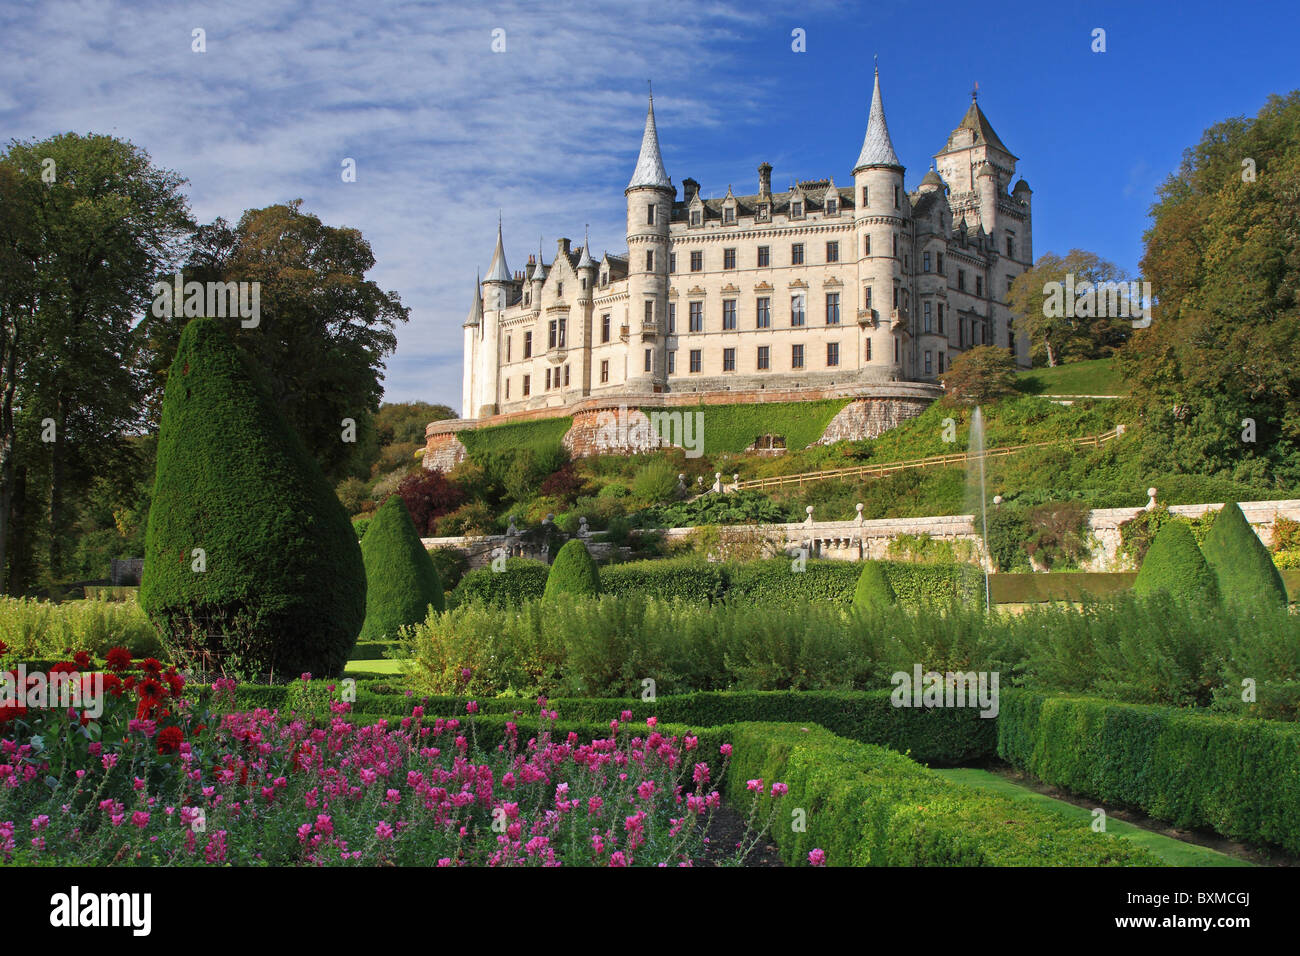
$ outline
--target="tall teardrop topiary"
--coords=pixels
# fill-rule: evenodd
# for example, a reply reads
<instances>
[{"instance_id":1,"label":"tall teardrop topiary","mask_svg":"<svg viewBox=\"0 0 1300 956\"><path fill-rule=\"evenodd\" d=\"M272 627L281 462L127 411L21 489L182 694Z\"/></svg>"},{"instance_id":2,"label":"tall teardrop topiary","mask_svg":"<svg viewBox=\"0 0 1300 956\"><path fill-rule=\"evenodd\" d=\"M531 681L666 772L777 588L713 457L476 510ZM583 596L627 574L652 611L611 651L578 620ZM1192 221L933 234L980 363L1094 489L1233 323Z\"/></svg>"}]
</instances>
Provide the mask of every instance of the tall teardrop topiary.
<instances>
[{"instance_id":1,"label":"tall teardrop topiary","mask_svg":"<svg viewBox=\"0 0 1300 956\"><path fill-rule=\"evenodd\" d=\"M444 609L443 589L432 558L422 543L402 497L393 493L373 517L361 545L366 574L366 614L359 641L386 640L396 638L401 627L425 621L431 606L440 612Z\"/></svg>"},{"instance_id":2,"label":"tall teardrop topiary","mask_svg":"<svg viewBox=\"0 0 1300 956\"><path fill-rule=\"evenodd\" d=\"M158 438L156 479L146 535L145 560L139 600L172 652L180 659L245 676L341 675L365 616L365 573L360 547L346 513L320 469L217 320L196 318L184 330L167 379Z\"/></svg>"},{"instance_id":3,"label":"tall teardrop topiary","mask_svg":"<svg viewBox=\"0 0 1300 956\"><path fill-rule=\"evenodd\" d=\"M1139 570L1133 589L1138 595L1149 595L1159 592L1165 592L1182 600L1216 601L1219 594L1215 575L1196 543L1190 528L1182 521L1168 521L1156 534Z\"/></svg>"},{"instance_id":4,"label":"tall teardrop topiary","mask_svg":"<svg viewBox=\"0 0 1300 956\"><path fill-rule=\"evenodd\" d=\"M561 547L549 571L543 597L548 598L558 594L597 595L602 591L598 570L584 543L577 539L572 539Z\"/></svg>"},{"instance_id":5,"label":"tall teardrop topiary","mask_svg":"<svg viewBox=\"0 0 1300 956\"><path fill-rule=\"evenodd\" d=\"M853 597L853 606L863 608L874 608L890 606L896 603L896 595L881 563L877 561L866 561L857 582Z\"/></svg>"},{"instance_id":6,"label":"tall teardrop topiary","mask_svg":"<svg viewBox=\"0 0 1300 956\"><path fill-rule=\"evenodd\" d=\"M1253 605L1266 604L1285 607L1287 603L1287 590L1270 553L1253 530L1237 503L1228 501L1219 512L1201 546L1202 553L1216 576L1221 597L1225 602L1242 603Z\"/></svg>"}]
</instances>

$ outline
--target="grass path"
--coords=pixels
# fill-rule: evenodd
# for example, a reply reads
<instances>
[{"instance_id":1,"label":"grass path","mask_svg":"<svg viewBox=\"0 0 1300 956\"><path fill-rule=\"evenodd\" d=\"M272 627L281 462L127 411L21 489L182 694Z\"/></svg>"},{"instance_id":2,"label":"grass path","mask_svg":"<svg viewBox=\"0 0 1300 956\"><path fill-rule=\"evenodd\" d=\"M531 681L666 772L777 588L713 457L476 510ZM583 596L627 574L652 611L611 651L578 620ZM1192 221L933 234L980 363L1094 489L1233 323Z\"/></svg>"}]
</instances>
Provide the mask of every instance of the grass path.
<instances>
[{"instance_id":1,"label":"grass path","mask_svg":"<svg viewBox=\"0 0 1300 956\"><path fill-rule=\"evenodd\" d=\"M1107 820L1107 833L1122 836L1147 849L1172 866L1195 867L1245 867L1253 864L1202 846L1181 841L1131 824L1110 816ZM1085 827L1092 825L1092 815L1090 810L1045 795L986 770L968 768L934 769L938 774L953 782L994 792L1016 800L1033 803L1061 814Z\"/></svg>"},{"instance_id":2,"label":"grass path","mask_svg":"<svg viewBox=\"0 0 1300 956\"><path fill-rule=\"evenodd\" d=\"M357 660L349 661L344 672L344 676L358 678L378 676L388 676L401 674L400 661L388 659L374 659L372 660Z\"/></svg>"}]
</instances>

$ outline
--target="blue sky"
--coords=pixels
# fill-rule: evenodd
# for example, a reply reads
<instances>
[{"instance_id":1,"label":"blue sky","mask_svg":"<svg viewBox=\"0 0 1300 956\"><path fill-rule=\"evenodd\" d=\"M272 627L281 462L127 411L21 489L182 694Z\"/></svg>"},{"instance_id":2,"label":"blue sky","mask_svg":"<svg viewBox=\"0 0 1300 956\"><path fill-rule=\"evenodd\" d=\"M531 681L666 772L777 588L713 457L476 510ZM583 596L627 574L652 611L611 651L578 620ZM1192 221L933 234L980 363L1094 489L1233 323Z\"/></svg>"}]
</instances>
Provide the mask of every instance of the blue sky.
<instances>
[{"instance_id":1,"label":"blue sky","mask_svg":"<svg viewBox=\"0 0 1300 956\"><path fill-rule=\"evenodd\" d=\"M580 240L589 223L594 253L625 250L623 189L634 163L644 117L646 81L652 78L665 165L675 183L695 177L706 196L756 191L758 162L774 163L774 187L827 175L846 185L865 130L873 57L878 53L889 128L912 189L968 106L972 83L979 81L981 106L1034 190L1034 253L1088 248L1135 272L1154 190L1208 125L1230 116L1255 114L1269 95L1300 86L1294 50L1300 35L1300 6L1291 2L955 3L734 3L718 0L635 3L377 3L240 0L211 4L42 0L0 6L0 140L41 138L62 131L113 133L146 148L157 163L186 175L192 208L202 222L296 197L328 223L361 228L379 260L372 276L413 309L388 366L387 399L460 403L461 323L469 307L475 271L488 267L499 208L504 216L508 263L518 270L541 241L550 262L558 235ZM357 182L339 177L343 158L357 160ZM206 30L207 53L191 52L194 28ZM1090 51L1094 28L1106 30L1106 53ZM807 52L792 52L791 31L806 30ZM496 28L505 29L505 53L490 50Z\"/></svg>"}]
</instances>

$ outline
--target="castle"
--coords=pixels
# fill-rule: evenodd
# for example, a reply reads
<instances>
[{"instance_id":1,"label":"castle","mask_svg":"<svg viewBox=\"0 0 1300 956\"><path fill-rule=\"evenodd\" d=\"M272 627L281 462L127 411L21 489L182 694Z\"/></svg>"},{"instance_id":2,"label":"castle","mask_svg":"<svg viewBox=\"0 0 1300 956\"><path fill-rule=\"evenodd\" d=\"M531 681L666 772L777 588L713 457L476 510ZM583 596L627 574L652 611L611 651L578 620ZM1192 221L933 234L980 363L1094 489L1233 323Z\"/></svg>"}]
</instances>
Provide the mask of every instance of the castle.
<instances>
[{"instance_id":1,"label":"castle","mask_svg":"<svg viewBox=\"0 0 1300 956\"><path fill-rule=\"evenodd\" d=\"M704 200L696 180L685 178L680 193L665 171L651 97L639 154L626 190L627 253L593 258L587 241L578 249L562 238L550 263L540 248L523 272L510 272L500 230L488 273L476 286L464 333L463 422L527 412L526 418L597 400L629 402L671 393L733 393L738 402L761 391L785 394L882 394L890 383L938 383L956 355L982 343L1010 348L1028 366L1028 342L1014 330L1006 298L1011 281L1032 263L1031 190L1022 178L1009 190L1017 160L997 136L973 95L970 107L915 190L909 193L889 135L877 71L863 144L852 170L852 185L837 186L833 179L803 181L773 193L771 164L758 166L758 193Z\"/></svg>"}]
</instances>

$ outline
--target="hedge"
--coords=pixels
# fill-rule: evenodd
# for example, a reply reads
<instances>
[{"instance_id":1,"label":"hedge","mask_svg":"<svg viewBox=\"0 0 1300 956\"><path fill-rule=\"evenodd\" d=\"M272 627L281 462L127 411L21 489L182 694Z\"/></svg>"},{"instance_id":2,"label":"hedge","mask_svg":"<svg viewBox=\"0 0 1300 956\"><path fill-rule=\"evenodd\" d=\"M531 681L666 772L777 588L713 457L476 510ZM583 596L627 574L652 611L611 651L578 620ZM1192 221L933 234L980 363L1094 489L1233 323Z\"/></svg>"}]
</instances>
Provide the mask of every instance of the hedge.
<instances>
[{"instance_id":1,"label":"hedge","mask_svg":"<svg viewBox=\"0 0 1300 956\"><path fill-rule=\"evenodd\" d=\"M543 596L549 598L562 594L592 596L601 593L601 581L596 567L585 544L577 539L571 539L560 548L548 573Z\"/></svg>"},{"instance_id":2,"label":"hedge","mask_svg":"<svg viewBox=\"0 0 1300 956\"><path fill-rule=\"evenodd\" d=\"M519 558L510 558L506 560L505 571L495 572L490 567L473 570L464 576L448 599L448 606L453 607L473 601L479 601L494 605L517 605L526 600L542 597L550 567L542 562Z\"/></svg>"},{"instance_id":3,"label":"hedge","mask_svg":"<svg viewBox=\"0 0 1300 956\"><path fill-rule=\"evenodd\" d=\"M547 705L565 718L600 721L629 709L638 722L653 715L663 721L696 726L712 726L748 721L807 721L817 723L844 737L888 747L926 763L948 766L965 764L990 758L996 749L996 719L978 717L978 710L963 708L894 708L890 701L891 690L860 692L754 692L750 691L706 692L658 697L653 703L632 698L553 698ZM359 689L353 711L370 714L390 714L421 702L431 714L450 715L465 714L466 696L408 697L393 684L380 681ZM477 698L480 714L534 713L535 702L522 698Z\"/></svg>"},{"instance_id":4,"label":"hedge","mask_svg":"<svg viewBox=\"0 0 1300 956\"><path fill-rule=\"evenodd\" d=\"M1281 846L1292 854L1300 852L1300 725L1212 715L1187 709L1118 703L1092 698L1048 695L1024 690L1003 690L997 722L999 757L1042 781L1092 799L1135 808L1181 828L1203 827L1235 840Z\"/></svg>"},{"instance_id":5,"label":"hedge","mask_svg":"<svg viewBox=\"0 0 1300 956\"><path fill-rule=\"evenodd\" d=\"M604 592L621 596L650 593L668 599L674 598L711 603L720 599L729 587L730 577L726 566L691 558L647 560L600 567L599 574Z\"/></svg>"},{"instance_id":6,"label":"hedge","mask_svg":"<svg viewBox=\"0 0 1300 956\"><path fill-rule=\"evenodd\" d=\"M1211 601L1218 600L1218 586L1216 577L1199 548L1191 530L1183 523L1171 521L1162 526L1156 534L1134 581L1134 592L1145 596L1162 590L1184 600L1201 599Z\"/></svg>"},{"instance_id":7,"label":"hedge","mask_svg":"<svg viewBox=\"0 0 1300 956\"><path fill-rule=\"evenodd\" d=\"M1229 501L1218 513L1201 546L1202 553L1216 577L1222 599L1252 605L1263 604L1284 605L1288 602L1287 590L1270 554L1248 522L1237 503Z\"/></svg>"},{"instance_id":8,"label":"hedge","mask_svg":"<svg viewBox=\"0 0 1300 956\"><path fill-rule=\"evenodd\" d=\"M1058 572L1054 573L1000 573L989 576L993 603L1012 604L1042 603L1057 601L1079 602L1086 596L1104 598L1132 588L1137 572Z\"/></svg>"},{"instance_id":9,"label":"hedge","mask_svg":"<svg viewBox=\"0 0 1300 956\"><path fill-rule=\"evenodd\" d=\"M358 641L371 642L395 638L402 628L425 620L431 607L440 612L444 609L443 589L430 554L423 545L401 495L393 494L383 504L373 518L361 545L366 575L366 615Z\"/></svg>"},{"instance_id":10,"label":"hedge","mask_svg":"<svg viewBox=\"0 0 1300 956\"><path fill-rule=\"evenodd\" d=\"M730 727L733 749L732 763L724 784L733 805L747 800L747 780L760 778L769 794L772 782L784 782L790 790L773 808L770 795L762 802L775 811L772 835L786 864L807 864L810 849L824 849L829 866L1152 866L1161 864L1151 853L1111 834L1097 833L1054 812L949 781L894 751L842 738L816 725L748 723ZM801 832L794 829L792 813L804 809L807 821Z\"/></svg>"}]
</instances>

